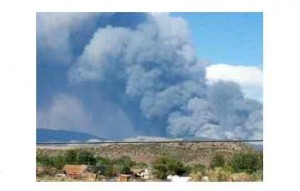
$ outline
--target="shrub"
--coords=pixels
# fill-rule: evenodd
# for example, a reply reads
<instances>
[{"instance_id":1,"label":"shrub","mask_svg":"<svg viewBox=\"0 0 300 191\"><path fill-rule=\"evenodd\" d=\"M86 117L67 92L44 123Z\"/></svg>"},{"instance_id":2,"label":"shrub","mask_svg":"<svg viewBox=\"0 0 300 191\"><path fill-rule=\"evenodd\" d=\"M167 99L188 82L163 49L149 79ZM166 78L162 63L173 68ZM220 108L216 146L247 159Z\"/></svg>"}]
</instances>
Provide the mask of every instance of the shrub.
<instances>
[{"instance_id":1,"label":"shrub","mask_svg":"<svg viewBox=\"0 0 300 191\"><path fill-rule=\"evenodd\" d=\"M263 181L263 171L261 170L257 170L257 171L251 174L250 177L251 181Z\"/></svg>"},{"instance_id":2,"label":"shrub","mask_svg":"<svg viewBox=\"0 0 300 191\"><path fill-rule=\"evenodd\" d=\"M65 164L66 164L65 159L63 155L58 155L56 156L51 158L52 164L52 166L56 168L57 169L62 169Z\"/></svg>"},{"instance_id":3,"label":"shrub","mask_svg":"<svg viewBox=\"0 0 300 191\"><path fill-rule=\"evenodd\" d=\"M192 179L192 181L201 181L203 176L203 174L199 171L197 172L193 172L189 175Z\"/></svg>"},{"instance_id":4,"label":"shrub","mask_svg":"<svg viewBox=\"0 0 300 191\"><path fill-rule=\"evenodd\" d=\"M135 167L138 168L144 169L148 167L148 164L147 164L143 162L139 162L135 164Z\"/></svg>"},{"instance_id":5,"label":"shrub","mask_svg":"<svg viewBox=\"0 0 300 191\"><path fill-rule=\"evenodd\" d=\"M80 164L91 165L95 165L96 163L96 159L93 154L94 153L88 152L90 151L75 149L71 149L66 152L65 155L64 154L66 164Z\"/></svg>"},{"instance_id":6,"label":"shrub","mask_svg":"<svg viewBox=\"0 0 300 191\"><path fill-rule=\"evenodd\" d=\"M201 164L196 164L192 166L191 167L191 173L196 173L200 172L203 176L204 175L206 174L206 170L208 170L205 168L207 167Z\"/></svg>"},{"instance_id":7,"label":"shrub","mask_svg":"<svg viewBox=\"0 0 300 191\"><path fill-rule=\"evenodd\" d=\"M209 179L212 181L229 181L231 177L231 172L227 170L224 168L220 167L216 167L216 168L209 170Z\"/></svg>"},{"instance_id":8,"label":"shrub","mask_svg":"<svg viewBox=\"0 0 300 191\"><path fill-rule=\"evenodd\" d=\"M234 155L230 163L231 166L234 172L238 173L239 172L243 172L252 173L263 168L262 155L263 154L247 153L238 153Z\"/></svg>"},{"instance_id":9,"label":"shrub","mask_svg":"<svg viewBox=\"0 0 300 191\"><path fill-rule=\"evenodd\" d=\"M95 158L96 160L95 168L94 173L100 174L105 176L112 177L114 175L115 175L114 165L114 161L104 157L99 156Z\"/></svg>"},{"instance_id":10,"label":"shrub","mask_svg":"<svg viewBox=\"0 0 300 191\"><path fill-rule=\"evenodd\" d=\"M67 164L77 164L77 154L76 150L72 149L71 150L67 150L67 152L65 154L65 160Z\"/></svg>"},{"instance_id":11,"label":"shrub","mask_svg":"<svg viewBox=\"0 0 300 191\"><path fill-rule=\"evenodd\" d=\"M115 164L120 165L122 165L131 167L136 164L135 163L135 162L131 160L131 158L127 156L123 156L119 158L115 161Z\"/></svg>"},{"instance_id":12,"label":"shrub","mask_svg":"<svg viewBox=\"0 0 300 191\"><path fill-rule=\"evenodd\" d=\"M224 156L220 154L217 154L212 158L210 166L211 168L222 167L225 165L225 161Z\"/></svg>"},{"instance_id":13,"label":"shrub","mask_svg":"<svg viewBox=\"0 0 300 191\"><path fill-rule=\"evenodd\" d=\"M52 162L50 157L46 155L42 154L37 154L36 158L37 164L43 165L46 166L52 165Z\"/></svg>"},{"instance_id":14,"label":"shrub","mask_svg":"<svg viewBox=\"0 0 300 191\"><path fill-rule=\"evenodd\" d=\"M115 161L115 165L116 167L117 173L126 174L132 173L131 172L131 170L130 170L133 165L135 165L135 162L130 159L132 158L125 156L123 156L119 158Z\"/></svg>"},{"instance_id":15,"label":"shrub","mask_svg":"<svg viewBox=\"0 0 300 191\"><path fill-rule=\"evenodd\" d=\"M240 172L242 173L236 173L231 175L231 177L232 181L239 182L245 182L252 181L251 179L251 175L245 172Z\"/></svg>"},{"instance_id":16,"label":"shrub","mask_svg":"<svg viewBox=\"0 0 300 191\"><path fill-rule=\"evenodd\" d=\"M127 165L119 165L118 168L119 173L124 174L130 174L131 172L130 167Z\"/></svg>"},{"instance_id":17,"label":"shrub","mask_svg":"<svg viewBox=\"0 0 300 191\"><path fill-rule=\"evenodd\" d=\"M79 164L94 165L96 164L96 159L95 159L93 154L91 152L84 150L79 150L77 153L76 159L76 163Z\"/></svg>"},{"instance_id":18,"label":"shrub","mask_svg":"<svg viewBox=\"0 0 300 191\"><path fill-rule=\"evenodd\" d=\"M161 179L166 179L168 175L182 175L186 173L187 171L187 167L183 165L184 164L180 161L170 157L166 156L161 156L163 157L160 157L152 163L153 169L153 174L156 178Z\"/></svg>"}]
</instances>

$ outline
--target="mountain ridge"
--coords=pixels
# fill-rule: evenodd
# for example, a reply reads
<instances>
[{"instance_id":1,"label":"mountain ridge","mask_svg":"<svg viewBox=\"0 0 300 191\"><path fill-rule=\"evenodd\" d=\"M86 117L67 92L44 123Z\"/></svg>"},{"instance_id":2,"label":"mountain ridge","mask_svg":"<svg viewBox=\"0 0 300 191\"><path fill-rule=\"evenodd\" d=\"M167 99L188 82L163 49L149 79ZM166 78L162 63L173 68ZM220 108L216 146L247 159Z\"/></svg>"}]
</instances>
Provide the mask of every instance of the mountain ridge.
<instances>
[{"instance_id":1,"label":"mountain ridge","mask_svg":"<svg viewBox=\"0 0 300 191\"><path fill-rule=\"evenodd\" d=\"M38 128L36 131L36 141L37 143L50 142L77 142L75 141L81 142L85 142L91 140L96 140L103 141L107 139L100 137L87 133L79 132L75 131L63 130L57 130L42 128Z\"/></svg>"}]
</instances>

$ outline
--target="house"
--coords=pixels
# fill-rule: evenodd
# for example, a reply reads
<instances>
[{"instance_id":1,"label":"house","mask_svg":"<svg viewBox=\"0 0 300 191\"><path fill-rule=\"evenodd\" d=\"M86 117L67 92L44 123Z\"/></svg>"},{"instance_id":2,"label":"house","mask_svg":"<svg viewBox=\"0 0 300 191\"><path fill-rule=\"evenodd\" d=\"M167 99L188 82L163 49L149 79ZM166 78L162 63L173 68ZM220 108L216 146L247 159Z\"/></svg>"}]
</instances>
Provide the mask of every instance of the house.
<instances>
[{"instance_id":1,"label":"house","mask_svg":"<svg viewBox=\"0 0 300 191\"><path fill-rule=\"evenodd\" d=\"M185 177L176 175L172 176L173 175L169 175L167 176L167 180L168 180L172 182L187 182L191 180L193 178L189 177Z\"/></svg>"},{"instance_id":2,"label":"house","mask_svg":"<svg viewBox=\"0 0 300 191\"><path fill-rule=\"evenodd\" d=\"M131 170L136 177L139 177L143 179L149 179L149 173L148 169L131 169Z\"/></svg>"},{"instance_id":3,"label":"house","mask_svg":"<svg viewBox=\"0 0 300 191\"><path fill-rule=\"evenodd\" d=\"M118 182L127 182L131 180L132 179L132 175L126 174L119 174L118 179L117 178Z\"/></svg>"},{"instance_id":4,"label":"house","mask_svg":"<svg viewBox=\"0 0 300 191\"><path fill-rule=\"evenodd\" d=\"M145 169L144 172L141 173L141 177L144 179L149 179L149 173L148 169Z\"/></svg>"},{"instance_id":5,"label":"house","mask_svg":"<svg viewBox=\"0 0 300 191\"><path fill-rule=\"evenodd\" d=\"M82 178L85 172L86 173L87 171L87 167L89 166L85 165L65 165L63 168L64 171L67 176L73 178Z\"/></svg>"}]
</instances>

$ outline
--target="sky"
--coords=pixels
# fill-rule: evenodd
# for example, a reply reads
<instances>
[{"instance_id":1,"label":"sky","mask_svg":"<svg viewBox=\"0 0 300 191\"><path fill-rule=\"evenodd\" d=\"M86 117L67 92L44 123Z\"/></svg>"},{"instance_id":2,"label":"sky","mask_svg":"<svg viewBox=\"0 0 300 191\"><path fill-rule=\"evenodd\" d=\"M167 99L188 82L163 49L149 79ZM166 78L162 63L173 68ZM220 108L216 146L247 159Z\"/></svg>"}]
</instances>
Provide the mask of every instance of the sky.
<instances>
[{"instance_id":1,"label":"sky","mask_svg":"<svg viewBox=\"0 0 300 191\"><path fill-rule=\"evenodd\" d=\"M235 137L260 137L262 132L261 126L262 88L262 13L101 13L37 13L37 112L38 128L63 129L84 132L116 139L142 135L151 136L168 136L175 137L190 136L222 138Z\"/></svg>"},{"instance_id":2,"label":"sky","mask_svg":"<svg viewBox=\"0 0 300 191\"><path fill-rule=\"evenodd\" d=\"M191 30L193 41L195 44L199 58L214 63L226 63L234 65L238 65L257 66L262 68L263 62L263 13L246 13L240 12L242 13L174 13L171 15L183 17L188 23Z\"/></svg>"},{"instance_id":3,"label":"sky","mask_svg":"<svg viewBox=\"0 0 300 191\"><path fill-rule=\"evenodd\" d=\"M212 81L218 79L235 81L241 85L246 96L257 100L261 102L263 101L263 91L262 87L263 83L263 78L262 74L263 66L263 14L260 12L253 12L249 13L245 12L208 12L204 13L172 13L172 15L182 17L187 21L191 31L193 41L196 47L197 54L199 58L215 65L222 64L219 66L214 66L208 69L209 74L208 78ZM231 76L224 75L224 73L230 74Z\"/></svg>"}]
</instances>

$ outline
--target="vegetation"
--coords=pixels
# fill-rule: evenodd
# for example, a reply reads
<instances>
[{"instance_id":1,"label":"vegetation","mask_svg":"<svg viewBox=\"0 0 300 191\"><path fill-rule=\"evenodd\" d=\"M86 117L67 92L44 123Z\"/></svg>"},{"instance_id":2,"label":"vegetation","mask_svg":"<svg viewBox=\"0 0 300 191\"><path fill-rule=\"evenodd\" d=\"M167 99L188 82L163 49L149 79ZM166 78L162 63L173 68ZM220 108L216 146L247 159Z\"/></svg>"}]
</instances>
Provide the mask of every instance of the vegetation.
<instances>
[{"instance_id":1,"label":"vegetation","mask_svg":"<svg viewBox=\"0 0 300 191\"><path fill-rule=\"evenodd\" d=\"M214 152L218 154L210 154L209 162L204 161L204 163L200 162L186 163L186 160L182 157L176 157L176 152L172 152L173 154L166 152L162 155L157 154L155 159L147 162L135 162L140 160L131 160L134 159L127 156L116 157L120 155L115 155L115 157L109 157L106 155L102 155L91 149L69 149L54 151L52 150L45 152L45 150L38 150L37 155L37 164L45 167L45 171L41 176L55 176L56 173L62 173L62 169L64 165L69 164L88 165L88 171L100 175L97 177L102 177L112 179L119 174L134 174L135 170L148 168L151 177L157 180L166 180L168 175L190 176L193 181L255 181L263 179L263 156L261 152L245 151L237 153L233 153L229 156L227 152ZM187 158L193 156L191 152L191 156L183 156Z\"/></svg>"},{"instance_id":2,"label":"vegetation","mask_svg":"<svg viewBox=\"0 0 300 191\"><path fill-rule=\"evenodd\" d=\"M211 164L210 163L211 168L222 167L224 167L225 163L225 161L224 156L220 154L216 154L212 159Z\"/></svg>"},{"instance_id":3,"label":"vegetation","mask_svg":"<svg viewBox=\"0 0 300 191\"><path fill-rule=\"evenodd\" d=\"M117 172L120 174L129 174L131 171L131 167L135 164L130 158L126 156L123 156L121 157L116 160L115 161L115 165L117 169Z\"/></svg>"},{"instance_id":4,"label":"vegetation","mask_svg":"<svg viewBox=\"0 0 300 191\"><path fill-rule=\"evenodd\" d=\"M182 175L188 172L189 168L185 166L184 166L182 162L174 158L172 158L168 156L161 156L163 157L159 157L153 164L153 174L156 178L161 179L166 179L168 175Z\"/></svg>"},{"instance_id":5,"label":"vegetation","mask_svg":"<svg viewBox=\"0 0 300 191\"><path fill-rule=\"evenodd\" d=\"M263 166L263 159L262 154L246 153L238 153L234 155L230 163L231 166L233 170L233 172L237 173L241 172L254 173L255 171L262 170Z\"/></svg>"}]
</instances>

